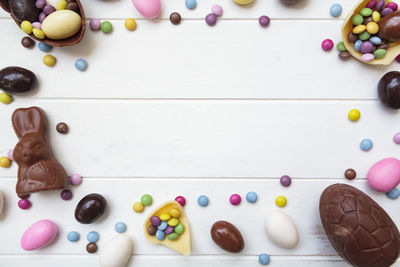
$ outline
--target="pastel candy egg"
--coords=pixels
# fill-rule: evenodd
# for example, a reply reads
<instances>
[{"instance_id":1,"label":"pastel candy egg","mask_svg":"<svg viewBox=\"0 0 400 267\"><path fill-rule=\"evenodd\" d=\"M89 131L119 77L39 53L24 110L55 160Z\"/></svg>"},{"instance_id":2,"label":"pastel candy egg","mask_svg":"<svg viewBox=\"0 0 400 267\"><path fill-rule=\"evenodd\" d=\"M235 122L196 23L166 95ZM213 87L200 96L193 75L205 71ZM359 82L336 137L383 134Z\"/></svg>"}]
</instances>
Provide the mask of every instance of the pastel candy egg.
<instances>
[{"instance_id":1,"label":"pastel candy egg","mask_svg":"<svg viewBox=\"0 0 400 267\"><path fill-rule=\"evenodd\" d=\"M368 183L370 187L379 192L387 192L393 190L400 182L400 161L394 158L386 158L379 161L372 166L369 170L367 175Z\"/></svg>"},{"instance_id":2,"label":"pastel candy egg","mask_svg":"<svg viewBox=\"0 0 400 267\"><path fill-rule=\"evenodd\" d=\"M42 30L48 38L56 40L60 40L68 38L76 34L80 30L81 26L81 18L79 14L70 10L59 10L52 13L45 18L42 23Z\"/></svg>"},{"instance_id":3,"label":"pastel candy egg","mask_svg":"<svg viewBox=\"0 0 400 267\"><path fill-rule=\"evenodd\" d=\"M271 211L266 218L265 224L266 232L271 241L272 241L277 245L283 248L291 249L297 245L299 238L297 228L289 216L282 212L278 211Z\"/></svg>"},{"instance_id":4,"label":"pastel candy egg","mask_svg":"<svg viewBox=\"0 0 400 267\"><path fill-rule=\"evenodd\" d=\"M135 7L138 11L140 13L145 17L148 18L153 19L159 16L161 12L161 4L160 0L132 0L133 3Z\"/></svg>"},{"instance_id":5,"label":"pastel candy egg","mask_svg":"<svg viewBox=\"0 0 400 267\"><path fill-rule=\"evenodd\" d=\"M124 234L120 234L109 240L101 250L99 259L101 267L122 267L126 265L130 258L132 253L133 248L133 244L132 239L128 236Z\"/></svg>"},{"instance_id":6,"label":"pastel candy egg","mask_svg":"<svg viewBox=\"0 0 400 267\"><path fill-rule=\"evenodd\" d=\"M48 220L40 220L31 225L24 233L21 239L21 247L25 250L29 251L38 249L44 247L48 245L53 241L57 234L58 230L57 226L52 221Z\"/></svg>"}]
</instances>

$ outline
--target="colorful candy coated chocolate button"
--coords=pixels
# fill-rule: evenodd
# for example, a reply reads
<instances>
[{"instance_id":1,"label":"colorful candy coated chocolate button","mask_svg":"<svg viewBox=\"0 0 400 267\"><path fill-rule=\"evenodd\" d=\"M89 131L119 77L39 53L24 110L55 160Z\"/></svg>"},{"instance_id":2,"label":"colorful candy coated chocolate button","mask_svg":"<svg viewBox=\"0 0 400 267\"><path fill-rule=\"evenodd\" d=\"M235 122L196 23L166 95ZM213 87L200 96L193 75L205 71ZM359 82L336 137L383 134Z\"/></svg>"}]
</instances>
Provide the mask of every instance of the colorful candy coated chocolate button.
<instances>
[{"instance_id":1,"label":"colorful candy coated chocolate button","mask_svg":"<svg viewBox=\"0 0 400 267\"><path fill-rule=\"evenodd\" d=\"M145 206L150 206L152 203L152 199L151 195L147 194L146 194L142 196L141 199L141 203Z\"/></svg>"},{"instance_id":2,"label":"colorful candy coated chocolate button","mask_svg":"<svg viewBox=\"0 0 400 267\"><path fill-rule=\"evenodd\" d=\"M199 206L204 207L206 207L208 205L209 201L208 197L204 195L202 195L198 197L197 201Z\"/></svg>"},{"instance_id":3,"label":"colorful candy coated chocolate button","mask_svg":"<svg viewBox=\"0 0 400 267\"><path fill-rule=\"evenodd\" d=\"M367 139L363 139L360 143L360 147L363 151L367 151L371 150L373 146L373 142L370 139L366 138Z\"/></svg>"},{"instance_id":4,"label":"colorful candy coated chocolate button","mask_svg":"<svg viewBox=\"0 0 400 267\"><path fill-rule=\"evenodd\" d=\"M82 179L81 175L74 173L69 177L69 179L71 184L76 186L77 185L81 184L82 183Z\"/></svg>"},{"instance_id":5,"label":"colorful candy coated chocolate button","mask_svg":"<svg viewBox=\"0 0 400 267\"><path fill-rule=\"evenodd\" d=\"M131 256L133 248L133 242L131 238L125 234L121 234L114 237L110 240L102 247L100 251L100 255L99 259L101 267L122 267L126 266Z\"/></svg>"},{"instance_id":6,"label":"colorful candy coated chocolate button","mask_svg":"<svg viewBox=\"0 0 400 267\"><path fill-rule=\"evenodd\" d=\"M45 43L41 42L39 42L38 46L41 51L46 52L51 50L52 48L53 47Z\"/></svg>"},{"instance_id":7,"label":"colorful candy coated chocolate button","mask_svg":"<svg viewBox=\"0 0 400 267\"><path fill-rule=\"evenodd\" d=\"M12 97L6 93L0 93L0 102L4 104L10 104L12 101Z\"/></svg>"},{"instance_id":8,"label":"colorful candy coated chocolate button","mask_svg":"<svg viewBox=\"0 0 400 267\"><path fill-rule=\"evenodd\" d=\"M340 4L337 3L333 4L330 8L330 12L331 16L335 17L339 17L341 15L342 11L342 6Z\"/></svg>"},{"instance_id":9,"label":"colorful candy coated chocolate button","mask_svg":"<svg viewBox=\"0 0 400 267\"><path fill-rule=\"evenodd\" d=\"M67 234L67 239L71 242L76 242L78 241L80 237L79 233L75 231L72 231Z\"/></svg>"},{"instance_id":10,"label":"colorful candy coated chocolate button","mask_svg":"<svg viewBox=\"0 0 400 267\"><path fill-rule=\"evenodd\" d=\"M386 158L379 161L372 166L369 170L367 175L368 183L371 188L379 192L387 192L393 190L400 182L400 161L394 158Z\"/></svg>"},{"instance_id":11,"label":"colorful candy coated chocolate button","mask_svg":"<svg viewBox=\"0 0 400 267\"><path fill-rule=\"evenodd\" d=\"M161 222L160 218L156 216L152 216L150 219L151 224L157 227L161 224Z\"/></svg>"},{"instance_id":12,"label":"colorful candy coated chocolate button","mask_svg":"<svg viewBox=\"0 0 400 267\"><path fill-rule=\"evenodd\" d=\"M399 132L395 134L393 138L393 140L396 144L400 144L400 132Z\"/></svg>"},{"instance_id":13,"label":"colorful candy coated chocolate button","mask_svg":"<svg viewBox=\"0 0 400 267\"><path fill-rule=\"evenodd\" d=\"M133 205L133 210L138 213L142 213L144 210L144 208L143 204L139 202L135 202Z\"/></svg>"},{"instance_id":14,"label":"colorful candy coated chocolate button","mask_svg":"<svg viewBox=\"0 0 400 267\"><path fill-rule=\"evenodd\" d=\"M236 205L235 206L240 204L241 203L241 199L240 195L236 194L234 194L230 196L230 202L232 205Z\"/></svg>"},{"instance_id":15,"label":"colorful candy coated chocolate button","mask_svg":"<svg viewBox=\"0 0 400 267\"><path fill-rule=\"evenodd\" d=\"M11 163L10 159L6 156L2 156L1 158L0 156L0 167L6 168L10 167Z\"/></svg>"},{"instance_id":16,"label":"colorful candy coated chocolate button","mask_svg":"<svg viewBox=\"0 0 400 267\"><path fill-rule=\"evenodd\" d=\"M80 58L76 60L74 64L75 68L80 71L84 71L86 70L88 65L87 61L81 58Z\"/></svg>"},{"instance_id":17,"label":"colorful candy coated chocolate button","mask_svg":"<svg viewBox=\"0 0 400 267\"><path fill-rule=\"evenodd\" d=\"M141 14L145 17L148 18L153 19L159 16L161 12L161 1L159 0L132 0L133 3L135 7L139 12Z\"/></svg>"},{"instance_id":18,"label":"colorful candy coated chocolate button","mask_svg":"<svg viewBox=\"0 0 400 267\"><path fill-rule=\"evenodd\" d=\"M261 265L266 265L270 263L270 256L268 254L264 253L262 253L261 255L260 253L258 260Z\"/></svg>"},{"instance_id":19,"label":"colorful candy coated chocolate button","mask_svg":"<svg viewBox=\"0 0 400 267\"><path fill-rule=\"evenodd\" d=\"M112 31L113 27L111 23L112 22L107 21L103 21L100 26L101 31L105 33L110 33Z\"/></svg>"},{"instance_id":20,"label":"colorful candy coated chocolate button","mask_svg":"<svg viewBox=\"0 0 400 267\"><path fill-rule=\"evenodd\" d=\"M22 31L26 33L27 34L31 34L33 30L33 28L32 24L28 21L24 21L21 23L21 27Z\"/></svg>"},{"instance_id":21,"label":"colorful candy coated chocolate button","mask_svg":"<svg viewBox=\"0 0 400 267\"><path fill-rule=\"evenodd\" d=\"M182 234L184 230L184 225L181 223L179 223L174 229L175 232L179 234Z\"/></svg>"},{"instance_id":22,"label":"colorful candy coated chocolate button","mask_svg":"<svg viewBox=\"0 0 400 267\"><path fill-rule=\"evenodd\" d=\"M161 241L164 240L165 236L165 234L162 230L158 230L156 233L156 235L157 239Z\"/></svg>"},{"instance_id":23,"label":"colorful candy coated chocolate button","mask_svg":"<svg viewBox=\"0 0 400 267\"><path fill-rule=\"evenodd\" d=\"M126 19L124 24L126 29L130 31L132 31L136 29L136 23L135 19L131 18L128 18Z\"/></svg>"},{"instance_id":24,"label":"colorful candy coated chocolate button","mask_svg":"<svg viewBox=\"0 0 400 267\"><path fill-rule=\"evenodd\" d=\"M27 199L20 199L18 202L18 204L19 208L20 208L24 210L29 209L31 206L31 202Z\"/></svg>"},{"instance_id":25,"label":"colorful candy coated chocolate button","mask_svg":"<svg viewBox=\"0 0 400 267\"><path fill-rule=\"evenodd\" d=\"M188 9L194 9L197 5L197 0L185 0L185 4Z\"/></svg>"},{"instance_id":26,"label":"colorful candy coated chocolate button","mask_svg":"<svg viewBox=\"0 0 400 267\"><path fill-rule=\"evenodd\" d=\"M394 188L394 189L388 192L386 192L387 197L391 199L397 199L400 195L400 190L396 188Z\"/></svg>"},{"instance_id":27,"label":"colorful candy coated chocolate button","mask_svg":"<svg viewBox=\"0 0 400 267\"><path fill-rule=\"evenodd\" d=\"M168 221L171 217L171 215L167 213L162 214L160 215L160 219L163 221Z\"/></svg>"},{"instance_id":28,"label":"colorful candy coated chocolate button","mask_svg":"<svg viewBox=\"0 0 400 267\"><path fill-rule=\"evenodd\" d=\"M275 201L276 205L279 207L285 207L287 203L287 199L283 196L278 196Z\"/></svg>"},{"instance_id":29,"label":"colorful candy coated chocolate button","mask_svg":"<svg viewBox=\"0 0 400 267\"><path fill-rule=\"evenodd\" d=\"M173 219L168 220L168 225L171 226L175 226L179 224L179 220L175 218L171 218Z\"/></svg>"},{"instance_id":30,"label":"colorful candy coated chocolate button","mask_svg":"<svg viewBox=\"0 0 400 267\"><path fill-rule=\"evenodd\" d=\"M180 211L178 209L174 209L174 208L170 210L169 214L174 218L179 218L180 216Z\"/></svg>"},{"instance_id":31,"label":"colorful candy coated chocolate button","mask_svg":"<svg viewBox=\"0 0 400 267\"><path fill-rule=\"evenodd\" d=\"M291 181L292 183L291 177L287 175L283 175L282 177L281 175L280 182L281 184L286 187L291 185Z\"/></svg>"},{"instance_id":32,"label":"colorful candy coated chocolate button","mask_svg":"<svg viewBox=\"0 0 400 267\"><path fill-rule=\"evenodd\" d=\"M168 226L168 223L166 221L162 221L160 225L158 226L158 230L164 231Z\"/></svg>"},{"instance_id":33,"label":"colorful candy coated chocolate button","mask_svg":"<svg viewBox=\"0 0 400 267\"><path fill-rule=\"evenodd\" d=\"M92 231L87 234L87 238L88 242L97 242L99 239L99 235L96 231Z\"/></svg>"},{"instance_id":34,"label":"colorful candy coated chocolate button","mask_svg":"<svg viewBox=\"0 0 400 267\"><path fill-rule=\"evenodd\" d=\"M186 203L186 199L182 196L178 196L175 198L175 202L176 201L183 207L184 207Z\"/></svg>"},{"instance_id":35,"label":"colorful candy coated chocolate button","mask_svg":"<svg viewBox=\"0 0 400 267\"><path fill-rule=\"evenodd\" d=\"M179 238L179 234L177 233L172 233L168 235L168 239L173 241L178 239Z\"/></svg>"},{"instance_id":36,"label":"colorful candy coated chocolate button","mask_svg":"<svg viewBox=\"0 0 400 267\"><path fill-rule=\"evenodd\" d=\"M125 223L121 222L117 222L114 227L115 231L119 233L123 233L126 231L126 227L127 228Z\"/></svg>"},{"instance_id":37,"label":"colorful candy coated chocolate button","mask_svg":"<svg viewBox=\"0 0 400 267\"><path fill-rule=\"evenodd\" d=\"M349 111L348 116L349 120L355 122L359 120L361 115L360 111L356 109L353 109Z\"/></svg>"},{"instance_id":38,"label":"colorful candy coated chocolate button","mask_svg":"<svg viewBox=\"0 0 400 267\"><path fill-rule=\"evenodd\" d=\"M58 229L56 225L52 221L48 220L40 220L31 225L24 233L21 239L21 247L25 250L29 251L38 249L46 246L50 244L54 239L58 233Z\"/></svg>"},{"instance_id":39,"label":"colorful candy coated chocolate button","mask_svg":"<svg viewBox=\"0 0 400 267\"><path fill-rule=\"evenodd\" d=\"M329 51L333 48L334 44L332 40L330 39L326 39L322 42L321 46L324 51Z\"/></svg>"},{"instance_id":40,"label":"colorful candy coated chocolate button","mask_svg":"<svg viewBox=\"0 0 400 267\"><path fill-rule=\"evenodd\" d=\"M255 203L257 201L258 197L256 193L254 192L248 192L246 195L246 200L250 203Z\"/></svg>"},{"instance_id":41,"label":"colorful candy coated chocolate button","mask_svg":"<svg viewBox=\"0 0 400 267\"><path fill-rule=\"evenodd\" d=\"M50 67L55 65L56 61L56 58L54 56L50 55L45 55L43 58L43 63L48 66L50 66Z\"/></svg>"}]
</instances>

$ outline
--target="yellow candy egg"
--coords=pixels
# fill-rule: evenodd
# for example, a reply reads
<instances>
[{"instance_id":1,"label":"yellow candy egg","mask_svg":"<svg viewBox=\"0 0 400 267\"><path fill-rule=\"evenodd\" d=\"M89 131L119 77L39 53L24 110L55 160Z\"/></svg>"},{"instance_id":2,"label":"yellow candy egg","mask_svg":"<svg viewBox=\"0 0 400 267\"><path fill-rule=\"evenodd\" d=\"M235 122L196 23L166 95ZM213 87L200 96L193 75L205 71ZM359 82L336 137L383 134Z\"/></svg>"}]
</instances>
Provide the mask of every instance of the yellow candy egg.
<instances>
[{"instance_id":1,"label":"yellow candy egg","mask_svg":"<svg viewBox=\"0 0 400 267\"><path fill-rule=\"evenodd\" d=\"M12 97L6 93L0 93L0 102L4 104L10 104L12 101Z\"/></svg>"},{"instance_id":2,"label":"yellow candy egg","mask_svg":"<svg viewBox=\"0 0 400 267\"><path fill-rule=\"evenodd\" d=\"M55 40L59 40L68 38L76 34L80 30L82 25L81 16L77 13L70 10L57 10L49 15L43 20L42 25L42 29L45 35L49 38Z\"/></svg>"},{"instance_id":3,"label":"yellow candy egg","mask_svg":"<svg viewBox=\"0 0 400 267\"><path fill-rule=\"evenodd\" d=\"M180 216L180 211L176 209L171 209L170 211L170 215L174 218L179 218Z\"/></svg>"},{"instance_id":4,"label":"yellow candy egg","mask_svg":"<svg viewBox=\"0 0 400 267\"><path fill-rule=\"evenodd\" d=\"M48 66L54 66L56 62L56 58L54 56L50 55L45 55L43 58L43 63Z\"/></svg>"},{"instance_id":5,"label":"yellow candy egg","mask_svg":"<svg viewBox=\"0 0 400 267\"><path fill-rule=\"evenodd\" d=\"M58 2L56 8L58 10L62 10L66 9L68 3L66 2L68 1L62 0Z\"/></svg>"},{"instance_id":6,"label":"yellow candy egg","mask_svg":"<svg viewBox=\"0 0 400 267\"><path fill-rule=\"evenodd\" d=\"M26 33L27 34L31 34L33 30L33 28L32 24L28 21L24 20L26 21L24 21L21 23L21 27L22 31Z\"/></svg>"},{"instance_id":7,"label":"yellow candy egg","mask_svg":"<svg viewBox=\"0 0 400 267\"><path fill-rule=\"evenodd\" d=\"M45 37L45 35L43 31L37 28L34 28L33 30L33 34L39 39L44 39Z\"/></svg>"},{"instance_id":8,"label":"yellow candy egg","mask_svg":"<svg viewBox=\"0 0 400 267\"><path fill-rule=\"evenodd\" d=\"M377 23L381 18L381 16L379 12L375 11L372 13L372 17L373 21Z\"/></svg>"},{"instance_id":9,"label":"yellow candy egg","mask_svg":"<svg viewBox=\"0 0 400 267\"><path fill-rule=\"evenodd\" d=\"M366 30L366 26L364 25L359 25L353 28L353 33L356 34L360 34Z\"/></svg>"},{"instance_id":10,"label":"yellow candy egg","mask_svg":"<svg viewBox=\"0 0 400 267\"><path fill-rule=\"evenodd\" d=\"M161 214L159 218L163 221L167 221L171 219L171 215L170 214L164 213L165 214Z\"/></svg>"},{"instance_id":11,"label":"yellow candy egg","mask_svg":"<svg viewBox=\"0 0 400 267\"><path fill-rule=\"evenodd\" d=\"M133 205L133 210L138 213L142 213L144 211L144 207L143 204L142 204L139 202L135 202Z\"/></svg>"},{"instance_id":12,"label":"yellow candy egg","mask_svg":"<svg viewBox=\"0 0 400 267\"><path fill-rule=\"evenodd\" d=\"M368 32L368 33L373 34L374 34L378 33L379 29L379 27L377 23L373 22L369 22L366 27Z\"/></svg>"},{"instance_id":13,"label":"yellow candy egg","mask_svg":"<svg viewBox=\"0 0 400 267\"><path fill-rule=\"evenodd\" d=\"M349 120L355 122L359 120L361 115L359 110L355 109L353 109L349 111L348 116Z\"/></svg>"},{"instance_id":14,"label":"yellow candy egg","mask_svg":"<svg viewBox=\"0 0 400 267\"><path fill-rule=\"evenodd\" d=\"M254 1L252 0L233 0L236 4L245 5L250 3Z\"/></svg>"},{"instance_id":15,"label":"yellow candy egg","mask_svg":"<svg viewBox=\"0 0 400 267\"><path fill-rule=\"evenodd\" d=\"M129 18L125 20L125 26L127 30L132 31L136 29L136 22L133 18Z\"/></svg>"},{"instance_id":16,"label":"yellow candy egg","mask_svg":"<svg viewBox=\"0 0 400 267\"><path fill-rule=\"evenodd\" d=\"M11 163L10 159L8 157L4 156L3 156L1 157L0 158L0 167L6 168L10 167Z\"/></svg>"},{"instance_id":17,"label":"yellow candy egg","mask_svg":"<svg viewBox=\"0 0 400 267\"><path fill-rule=\"evenodd\" d=\"M285 207L287 203L287 199L283 196L278 196L275 201L276 205L279 207Z\"/></svg>"},{"instance_id":18,"label":"yellow candy egg","mask_svg":"<svg viewBox=\"0 0 400 267\"><path fill-rule=\"evenodd\" d=\"M179 220L175 218L171 218L173 219L168 220L168 225L171 226L175 226L179 224Z\"/></svg>"}]
</instances>

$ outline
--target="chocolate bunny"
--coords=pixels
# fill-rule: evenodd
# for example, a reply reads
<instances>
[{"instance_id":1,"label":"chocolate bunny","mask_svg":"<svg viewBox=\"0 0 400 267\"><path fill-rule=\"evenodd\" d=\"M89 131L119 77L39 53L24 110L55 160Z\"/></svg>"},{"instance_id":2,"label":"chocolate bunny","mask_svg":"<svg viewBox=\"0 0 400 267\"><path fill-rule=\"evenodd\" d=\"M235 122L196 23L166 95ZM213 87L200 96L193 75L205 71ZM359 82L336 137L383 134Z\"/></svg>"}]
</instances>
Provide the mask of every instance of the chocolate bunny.
<instances>
[{"instance_id":1,"label":"chocolate bunny","mask_svg":"<svg viewBox=\"0 0 400 267\"><path fill-rule=\"evenodd\" d=\"M44 111L37 107L32 107L28 108L22 108L15 110L12 116L12 122L15 133L20 140L16 145L13 154L14 161L19 164L18 175L18 181L16 187L16 191L18 195L24 195L35 192L47 190L60 189L67 187L68 183L68 177L62 165L54 158L51 147L47 140L47 119Z\"/></svg>"}]
</instances>

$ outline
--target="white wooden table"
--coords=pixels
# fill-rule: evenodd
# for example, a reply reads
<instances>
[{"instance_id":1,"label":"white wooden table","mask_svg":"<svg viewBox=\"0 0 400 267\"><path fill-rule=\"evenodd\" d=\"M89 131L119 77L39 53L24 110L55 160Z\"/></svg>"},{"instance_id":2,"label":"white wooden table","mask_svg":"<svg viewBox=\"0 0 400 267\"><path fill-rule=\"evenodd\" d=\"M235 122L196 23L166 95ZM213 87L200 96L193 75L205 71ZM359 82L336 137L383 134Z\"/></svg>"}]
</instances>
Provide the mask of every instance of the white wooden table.
<instances>
[{"instance_id":1,"label":"white wooden table","mask_svg":"<svg viewBox=\"0 0 400 267\"><path fill-rule=\"evenodd\" d=\"M258 266L258 254L265 252L271 255L271 266L346 266L328 242L319 220L318 203L321 192L328 185L346 181L343 176L344 170L351 167L358 171L358 178L351 183L371 195L400 224L399 203L369 189L365 177L369 167L380 158L399 155L400 146L394 144L391 137L400 130L400 114L383 107L377 99L376 84L386 71L399 69L397 62L388 67L369 67L354 60L343 62L337 57L337 51L323 52L319 44L327 37L340 42L340 29L343 18L357 0L341 0L343 11L341 18L331 18L329 8L335 1L309 0L297 7L285 7L276 0L258 0L248 8L237 6L230 0L199 0L195 11L187 10L183 0L164 0L162 17L154 22L142 19L129 0L87 0L83 2L88 18L97 17L111 20L115 28L112 34L88 31L82 43L75 47L53 49L52 54L57 57L57 65L50 69L40 62L44 54L36 47L31 51L18 44L23 35L5 12L0 12L0 67L15 65L33 70L40 79L40 88L30 95L19 97L10 105L1 105L0 117L1 125L0 154L4 155L17 141L10 120L13 109L35 105L42 107L47 113L51 127L50 136L56 155L69 173L77 172L84 176L84 182L73 190L74 198L67 202L60 199L59 192L48 192L31 195L32 208L25 211L18 209L15 189L17 166L0 170L0 189L6 193L6 213L0 219L0 266L44 266L98 266L98 254L88 255L85 250L87 233L92 230L100 232L99 248L115 234L113 223L124 220L134 241L134 254L129 266L186 266ZM154 207L178 195L184 195L187 200L186 211L192 227L192 257L183 257L164 247L152 245L145 241L141 224ZM300 232L300 244L293 250L280 249L268 240L264 228L264 219L268 211L275 209L274 198L281 194L287 197L288 205L282 210L293 218ZM30 224L39 219L51 219L59 225L60 235L52 246L33 252L22 251L19 244L20 236ZM212 224L221 218L234 223L244 235L246 246L242 253L234 255L222 251L211 240L209 231ZM76 204L83 196L96 191L106 197L110 208L103 220L90 225L82 225L75 221L73 214ZM152 195L155 203L142 214L133 213L131 206L144 192ZM216 2L224 7L224 14L215 27L206 26L204 18ZM347 111L356 107L363 113L360 121L354 124L347 119ZM87 72L78 72L72 64L80 56L90 63ZM358 142L367 137L373 139L374 147L371 152L361 152ZM137 18L138 27L135 32L127 32L123 25L126 17ZM64 136L55 132L55 124L64 120L70 125L70 133ZM167 18L172 11L180 12L183 19L180 26L173 26ZM210 205L206 208L198 207L196 200L201 193L210 196ZM237 208L229 204L229 195L240 193L244 201ZM284 174L292 175L293 183L288 189L280 185L279 177ZM73 229L82 235L78 243L68 242L65 235ZM258 17L265 14L272 18L271 25L265 29L258 25ZM260 199L255 205L244 200L247 191L256 191Z\"/></svg>"}]
</instances>

